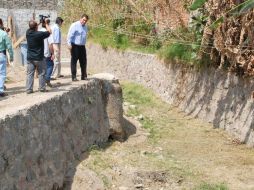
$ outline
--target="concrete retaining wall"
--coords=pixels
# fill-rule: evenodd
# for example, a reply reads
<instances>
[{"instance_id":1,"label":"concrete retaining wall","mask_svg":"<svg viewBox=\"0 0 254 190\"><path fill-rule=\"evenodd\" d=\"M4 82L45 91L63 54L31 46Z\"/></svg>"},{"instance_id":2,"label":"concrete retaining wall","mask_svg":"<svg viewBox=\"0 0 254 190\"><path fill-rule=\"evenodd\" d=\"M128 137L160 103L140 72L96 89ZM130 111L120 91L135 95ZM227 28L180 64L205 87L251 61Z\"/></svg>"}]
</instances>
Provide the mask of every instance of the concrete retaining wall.
<instances>
[{"instance_id":1,"label":"concrete retaining wall","mask_svg":"<svg viewBox=\"0 0 254 190\"><path fill-rule=\"evenodd\" d=\"M66 177L70 180L74 173L75 165L79 160L82 160L81 155L92 145L107 142L110 134L118 138L123 138L122 123L122 95L120 87L116 79L115 81L93 79L81 86L72 89L59 95L11 115L5 116L1 115L0 122L0 190L56 190L62 188Z\"/></svg>"},{"instance_id":2,"label":"concrete retaining wall","mask_svg":"<svg viewBox=\"0 0 254 190\"><path fill-rule=\"evenodd\" d=\"M253 79L241 79L232 74L228 74L222 71L218 71L212 68L200 71L192 68L188 68L180 64L165 64L152 55L141 54L133 52L121 52L114 50L104 50L98 46L90 44L87 48L88 50L88 65L92 71L101 72L109 72L121 79L126 79L135 81L144 85L152 89L166 101L179 107L187 113L205 120L212 123L215 127L219 127L226 130L237 138L253 147L254 145L254 101L251 96L254 87L254 83Z\"/></svg>"}]
</instances>

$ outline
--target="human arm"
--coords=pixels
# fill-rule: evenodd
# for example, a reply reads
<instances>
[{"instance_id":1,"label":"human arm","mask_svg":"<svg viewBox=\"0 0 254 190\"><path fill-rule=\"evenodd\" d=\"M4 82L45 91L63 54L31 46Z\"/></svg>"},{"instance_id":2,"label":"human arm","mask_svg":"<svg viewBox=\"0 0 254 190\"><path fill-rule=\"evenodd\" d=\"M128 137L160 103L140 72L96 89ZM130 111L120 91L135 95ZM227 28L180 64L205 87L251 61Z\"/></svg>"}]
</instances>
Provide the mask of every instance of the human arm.
<instances>
[{"instance_id":1,"label":"human arm","mask_svg":"<svg viewBox=\"0 0 254 190\"><path fill-rule=\"evenodd\" d=\"M51 29L49 25L49 19L45 19L45 26L47 31L51 34L52 33Z\"/></svg>"},{"instance_id":2,"label":"human arm","mask_svg":"<svg viewBox=\"0 0 254 190\"><path fill-rule=\"evenodd\" d=\"M53 44L52 35L48 38L49 50L49 51L51 55L51 60L54 60L55 59L54 50Z\"/></svg>"},{"instance_id":3,"label":"human arm","mask_svg":"<svg viewBox=\"0 0 254 190\"><path fill-rule=\"evenodd\" d=\"M74 24L72 24L69 29L67 37L67 44L69 49L70 49L71 51L72 47L71 43L74 37L75 33L75 31Z\"/></svg>"},{"instance_id":4,"label":"human arm","mask_svg":"<svg viewBox=\"0 0 254 190\"><path fill-rule=\"evenodd\" d=\"M10 56L10 60L12 63L14 56L14 55L11 41L7 34L4 36L4 37L6 49L8 50Z\"/></svg>"}]
</instances>

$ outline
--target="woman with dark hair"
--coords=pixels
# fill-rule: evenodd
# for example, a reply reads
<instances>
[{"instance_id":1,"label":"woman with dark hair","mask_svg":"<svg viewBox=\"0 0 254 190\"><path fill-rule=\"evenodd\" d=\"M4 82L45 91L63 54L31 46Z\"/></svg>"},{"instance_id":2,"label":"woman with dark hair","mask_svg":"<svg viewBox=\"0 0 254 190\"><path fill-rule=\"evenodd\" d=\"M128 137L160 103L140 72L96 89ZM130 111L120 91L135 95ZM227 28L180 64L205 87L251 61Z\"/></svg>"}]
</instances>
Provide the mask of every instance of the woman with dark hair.
<instances>
[{"instance_id":1,"label":"woman with dark hair","mask_svg":"<svg viewBox=\"0 0 254 190\"><path fill-rule=\"evenodd\" d=\"M3 30L8 33L10 30L9 28L4 27L3 21L0 17L0 29Z\"/></svg>"}]
</instances>

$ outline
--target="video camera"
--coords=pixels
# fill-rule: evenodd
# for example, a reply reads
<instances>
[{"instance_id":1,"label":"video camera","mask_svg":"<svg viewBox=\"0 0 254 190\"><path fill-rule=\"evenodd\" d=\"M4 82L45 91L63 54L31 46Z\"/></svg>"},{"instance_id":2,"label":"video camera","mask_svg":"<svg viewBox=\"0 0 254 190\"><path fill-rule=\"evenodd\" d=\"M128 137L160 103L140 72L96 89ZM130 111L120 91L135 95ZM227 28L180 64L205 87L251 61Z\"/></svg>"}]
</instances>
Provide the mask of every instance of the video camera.
<instances>
[{"instance_id":1,"label":"video camera","mask_svg":"<svg viewBox=\"0 0 254 190\"><path fill-rule=\"evenodd\" d=\"M40 23L44 24L45 23L45 19L48 18L50 18L50 15L44 16L46 15L39 15L40 21Z\"/></svg>"}]
</instances>

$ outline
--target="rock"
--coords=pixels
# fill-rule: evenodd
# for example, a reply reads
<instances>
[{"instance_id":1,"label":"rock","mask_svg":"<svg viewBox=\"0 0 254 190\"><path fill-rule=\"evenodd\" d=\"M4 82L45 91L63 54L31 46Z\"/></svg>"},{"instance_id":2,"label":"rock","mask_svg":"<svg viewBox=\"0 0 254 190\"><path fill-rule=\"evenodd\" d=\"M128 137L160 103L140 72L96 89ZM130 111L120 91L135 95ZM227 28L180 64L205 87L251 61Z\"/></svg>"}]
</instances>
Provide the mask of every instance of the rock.
<instances>
[{"instance_id":1,"label":"rock","mask_svg":"<svg viewBox=\"0 0 254 190\"><path fill-rule=\"evenodd\" d=\"M127 187L122 186L118 188L120 189L118 190L129 190L129 188Z\"/></svg>"},{"instance_id":2,"label":"rock","mask_svg":"<svg viewBox=\"0 0 254 190\"><path fill-rule=\"evenodd\" d=\"M92 78L94 78L101 79L113 82L119 83L118 79L113 75L109 73L100 73L92 75L91 79Z\"/></svg>"},{"instance_id":3,"label":"rock","mask_svg":"<svg viewBox=\"0 0 254 190\"><path fill-rule=\"evenodd\" d=\"M142 184L138 184L134 186L136 187L134 188L141 189L145 186Z\"/></svg>"},{"instance_id":4,"label":"rock","mask_svg":"<svg viewBox=\"0 0 254 190\"><path fill-rule=\"evenodd\" d=\"M136 109L138 107L135 105L129 105L129 108L132 109Z\"/></svg>"}]
</instances>

